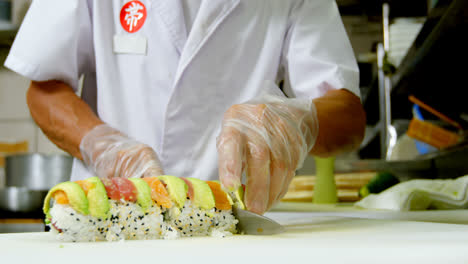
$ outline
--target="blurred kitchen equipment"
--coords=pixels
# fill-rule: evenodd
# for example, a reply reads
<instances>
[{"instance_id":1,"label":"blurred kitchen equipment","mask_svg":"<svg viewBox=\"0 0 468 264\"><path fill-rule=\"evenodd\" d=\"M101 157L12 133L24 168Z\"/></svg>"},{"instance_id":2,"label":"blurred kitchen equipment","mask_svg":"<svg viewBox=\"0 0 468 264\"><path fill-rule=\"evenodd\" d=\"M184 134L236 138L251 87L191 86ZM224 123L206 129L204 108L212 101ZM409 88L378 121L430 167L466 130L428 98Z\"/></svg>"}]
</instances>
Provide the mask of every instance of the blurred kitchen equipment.
<instances>
[{"instance_id":1,"label":"blurred kitchen equipment","mask_svg":"<svg viewBox=\"0 0 468 264\"><path fill-rule=\"evenodd\" d=\"M335 203L338 202L336 185L335 180L334 171L334 167L335 157L322 158L318 157L314 157L316 165L316 180L315 184L313 202L319 204Z\"/></svg>"},{"instance_id":2,"label":"blurred kitchen equipment","mask_svg":"<svg viewBox=\"0 0 468 264\"><path fill-rule=\"evenodd\" d=\"M7 187L26 187L31 190L47 190L59 183L70 179L73 158L63 154L52 154L50 155L38 153L31 153L29 154L22 154L7 156L5 158L5 183Z\"/></svg>"},{"instance_id":3,"label":"blurred kitchen equipment","mask_svg":"<svg viewBox=\"0 0 468 264\"><path fill-rule=\"evenodd\" d=\"M463 130L463 128L459 123L433 108L412 95L410 95L409 98L410 101L415 104L418 105L427 111L438 117L444 121L460 130Z\"/></svg>"},{"instance_id":4,"label":"blurred kitchen equipment","mask_svg":"<svg viewBox=\"0 0 468 264\"><path fill-rule=\"evenodd\" d=\"M3 22L10 22L12 17L11 10L12 12L11 0L0 0L0 21Z\"/></svg>"},{"instance_id":5,"label":"blurred kitchen equipment","mask_svg":"<svg viewBox=\"0 0 468 264\"><path fill-rule=\"evenodd\" d=\"M23 213L36 212L41 210L43 203L43 201L47 193L47 191L30 190L25 187L8 187L0 189L0 210L11 212L19 212Z\"/></svg>"},{"instance_id":6,"label":"blurred kitchen equipment","mask_svg":"<svg viewBox=\"0 0 468 264\"><path fill-rule=\"evenodd\" d=\"M334 174L335 185L337 198L339 203L348 202L354 202L360 199L359 194L359 190L378 174L378 173L374 171L372 172L363 172L341 173ZM311 202L314 198L314 192L318 178L314 175L298 175L293 178L288 188L287 192L281 201L286 202Z\"/></svg>"},{"instance_id":7,"label":"blurred kitchen equipment","mask_svg":"<svg viewBox=\"0 0 468 264\"><path fill-rule=\"evenodd\" d=\"M456 178L468 174L468 163L466 162L468 154L468 142L461 143L432 153L421 155L414 159L408 160L397 160L393 161L377 159L351 160L337 160L335 163L335 172L352 172L375 171L384 171L392 173L401 181L405 181L411 179L433 179Z\"/></svg>"},{"instance_id":8,"label":"blurred kitchen equipment","mask_svg":"<svg viewBox=\"0 0 468 264\"><path fill-rule=\"evenodd\" d=\"M27 141L22 141L18 142L14 141L13 142L7 141L0 141L0 188L3 188L5 185L5 156L8 155L12 155L17 154L24 153L28 152L29 146L29 142Z\"/></svg>"},{"instance_id":9,"label":"blurred kitchen equipment","mask_svg":"<svg viewBox=\"0 0 468 264\"><path fill-rule=\"evenodd\" d=\"M389 49L389 18L390 8L388 3L384 3L382 7L383 27L383 44L379 43L377 48L378 58L379 101L380 129L381 129L380 138L381 158L385 159L389 159L396 141L396 129L392 126L391 107L391 99L390 95L392 84L389 76L385 69L387 65L387 56Z\"/></svg>"},{"instance_id":10,"label":"blurred kitchen equipment","mask_svg":"<svg viewBox=\"0 0 468 264\"><path fill-rule=\"evenodd\" d=\"M461 138L459 135L429 122L413 118L410 123L409 128L407 132L408 136L418 140L426 143L438 149L440 149L455 145L460 142Z\"/></svg>"},{"instance_id":11,"label":"blurred kitchen equipment","mask_svg":"<svg viewBox=\"0 0 468 264\"><path fill-rule=\"evenodd\" d=\"M426 104L411 94L408 99L415 104L413 107L413 118L410 123L407 131L407 135L417 140L416 144L421 153L428 153L421 150L420 141L438 149L446 148L447 147L458 144L463 139L461 135L463 132L463 128L459 123ZM419 108L420 107L454 127L458 130L453 132L432 122L427 122L421 112Z\"/></svg>"}]
</instances>

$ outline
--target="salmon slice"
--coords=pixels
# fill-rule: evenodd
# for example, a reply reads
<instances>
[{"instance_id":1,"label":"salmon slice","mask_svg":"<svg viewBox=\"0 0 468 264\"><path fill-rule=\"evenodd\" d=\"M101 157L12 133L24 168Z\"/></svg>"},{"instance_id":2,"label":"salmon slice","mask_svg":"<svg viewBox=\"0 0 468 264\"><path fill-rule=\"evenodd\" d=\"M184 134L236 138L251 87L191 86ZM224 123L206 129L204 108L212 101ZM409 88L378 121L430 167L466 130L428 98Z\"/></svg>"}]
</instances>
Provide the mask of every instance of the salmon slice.
<instances>
[{"instance_id":1,"label":"salmon slice","mask_svg":"<svg viewBox=\"0 0 468 264\"><path fill-rule=\"evenodd\" d=\"M222 190L221 186L218 182L210 181L206 181L206 182L209 186L210 187L215 199L215 207L220 210L230 210L231 208L231 204L228 198L226 193Z\"/></svg>"},{"instance_id":2,"label":"salmon slice","mask_svg":"<svg viewBox=\"0 0 468 264\"><path fill-rule=\"evenodd\" d=\"M147 183L151 189L151 195L152 199L165 208L171 208L172 206L172 201L164 185L160 180L155 177L145 177L147 178L142 178L143 180L147 182Z\"/></svg>"},{"instance_id":3,"label":"salmon slice","mask_svg":"<svg viewBox=\"0 0 468 264\"><path fill-rule=\"evenodd\" d=\"M85 180L77 180L79 181L75 181L83 190L85 192L86 196L88 195L88 191L94 187L93 184Z\"/></svg>"},{"instance_id":4,"label":"salmon slice","mask_svg":"<svg viewBox=\"0 0 468 264\"><path fill-rule=\"evenodd\" d=\"M57 190L59 191L54 192L53 197L56 203L61 204L69 204L69 201L67 196L65 192L61 190Z\"/></svg>"},{"instance_id":5,"label":"salmon slice","mask_svg":"<svg viewBox=\"0 0 468 264\"><path fill-rule=\"evenodd\" d=\"M192 183L188 180L184 178L180 178L187 184L188 188L188 190L187 194L188 198L192 201L194 200L194 191Z\"/></svg>"}]
</instances>

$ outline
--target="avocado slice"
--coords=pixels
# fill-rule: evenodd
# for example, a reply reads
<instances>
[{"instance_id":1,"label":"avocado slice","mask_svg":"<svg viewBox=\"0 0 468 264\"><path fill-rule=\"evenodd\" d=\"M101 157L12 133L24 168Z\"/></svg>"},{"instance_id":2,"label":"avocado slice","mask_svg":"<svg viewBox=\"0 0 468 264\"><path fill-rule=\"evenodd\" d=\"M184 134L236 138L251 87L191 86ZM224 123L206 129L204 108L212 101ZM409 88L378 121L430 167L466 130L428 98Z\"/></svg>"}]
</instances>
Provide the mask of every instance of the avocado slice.
<instances>
[{"instance_id":1,"label":"avocado slice","mask_svg":"<svg viewBox=\"0 0 468 264\"><path fill-rule=\"evenodd\" d=\"M189 181L190 181L193 187L194 195L194 200L192 201L194 205L206 210L209 210L215 207L215 201L214 196L209 186L205 181L195 178L185 178Z\"/></svg>"},{"instance_id":2,"label":"avocado slice","mask_svg":"<svg viewBox=\"0 0 468 264\"><path fill-rule=\"evenodd\" d=\"M89 211L92 216L104 219L107 218L110 209L110 205L106 190L104 185L98 177L92 177L84 180L91 186L88 190L87 196L89 203Z\"/></svg>"},{"instance_id":3,"label":"avocado slice","mask_svg":"<svg viewBox=\"0 0 468 264\"><path fill-rule=\"evenodd\" d=\"M163 176L158 176L158 179L162 181L165 185L171 198L179 208L183 207L187 198L187 195L188 187L185 182L181 179L175 176L167 175L161 175Z\"/></svg>"},{"instance_id":4,"label":"avocado slice","mask_svg":"<svg viewBox=\"0 0 468 264\"><path fill-rule=\"evenodd\" d=\"M76 211L84 215L88 215L89 213L88 204L88 200L85 193L81 187L77 183L73 182L64 182L58 184L51 189L46 196L44 201L43 210L47 218L47 222L51 217L49 212L50 208L50 200L53 194L57 191L61 191L65 192L69 201L71 207Z\"/></svg>"},{"instance_id":5,"label":"avocado slice","mask_svg":"<svg viewBox=\"0 0 468 264\"><path fill-rule=\"evenodd\" d=\"M151 190L151 189L147 183L147 182L140 178L128 178L134 185L137 190L137 202L144 211L145 211L152 205Z\"/></svg>"},{"instance_id":6,"label":"avocado slice","mask_svg":"<svg viewBox=\"0 0 468 264\"><path fill-rule=\"evenodd\" d=\"M243 201L244 201L244 187L245 186L241 185L235 191L230 193L233 200L234 204L237 208L245 210L246 208Z\"/></svg>"}]
</instances>

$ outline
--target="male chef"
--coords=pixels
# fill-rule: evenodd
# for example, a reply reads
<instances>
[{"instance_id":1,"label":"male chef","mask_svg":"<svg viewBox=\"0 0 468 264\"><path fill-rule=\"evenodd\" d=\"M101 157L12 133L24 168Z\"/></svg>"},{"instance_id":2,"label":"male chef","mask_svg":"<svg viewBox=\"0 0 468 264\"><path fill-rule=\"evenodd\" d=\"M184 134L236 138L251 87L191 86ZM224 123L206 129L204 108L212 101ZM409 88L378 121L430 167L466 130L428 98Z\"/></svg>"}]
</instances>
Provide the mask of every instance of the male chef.
<instances>
[{"instance_id":1,"label":"male chef","mask_svg":"<svg viewBox=\"0 0 468 264\"><path fill-rule=\"evenodd\" d=\"M33 2L25 18L5 63L6 67L31 79L27 101L32 117L52 142L75 157L72 175L72 181L96 175L100 177L142 177L166 174L210 180L219 178L226 189L232 190L240 186L243 174L246 187L245 202L248 209L262 214L284 195L291 180L307 155L330 156L355 148L363 139L365 116L359 97L358 69L335 2L328 0L106 0L42 0ZM281 80L283 84L281 91L277 85Z\"/></svg>"}]
</instances>

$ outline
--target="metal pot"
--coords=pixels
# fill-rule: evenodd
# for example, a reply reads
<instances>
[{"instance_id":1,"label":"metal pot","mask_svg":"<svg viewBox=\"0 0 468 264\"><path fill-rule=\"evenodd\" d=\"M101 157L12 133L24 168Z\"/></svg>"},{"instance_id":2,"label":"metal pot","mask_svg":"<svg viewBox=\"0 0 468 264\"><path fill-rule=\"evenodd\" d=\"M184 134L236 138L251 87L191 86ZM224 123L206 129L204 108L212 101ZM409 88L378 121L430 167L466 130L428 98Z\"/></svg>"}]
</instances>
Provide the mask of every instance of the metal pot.
<instances>
[{"instance_id":1,"label":"metal pot","mask_svg":"<svg viewBox=\"0 0 468 264\"><path fill-rule=\"evenodd\" d=\"M57 154L49 155L38 153L34 153L30 154L22 154L7 156L5 158L5 183L6 187L25 187L30 190L46 191L61 182L68 181L70 178L73 159L69 156L62 154Z\"/></svg>"},{"instance_id":2,"label":"metal pot","mask_svg":"<svg viewBox=\"0 0 468 264\"><path fill-rule=\"evenodd\" d=\"M11 212L16 212L27 213L40 211L42 207L44 199L48 191L40 191L30 190L25 187L8 187L0 189L0 210Z\"/></svg>"}]
</instances>

